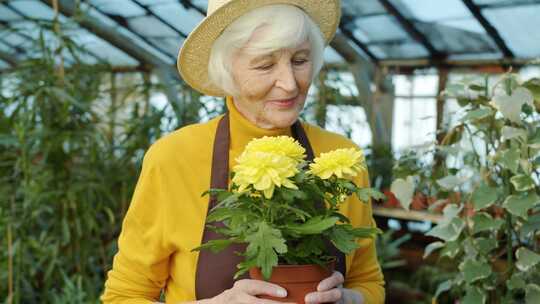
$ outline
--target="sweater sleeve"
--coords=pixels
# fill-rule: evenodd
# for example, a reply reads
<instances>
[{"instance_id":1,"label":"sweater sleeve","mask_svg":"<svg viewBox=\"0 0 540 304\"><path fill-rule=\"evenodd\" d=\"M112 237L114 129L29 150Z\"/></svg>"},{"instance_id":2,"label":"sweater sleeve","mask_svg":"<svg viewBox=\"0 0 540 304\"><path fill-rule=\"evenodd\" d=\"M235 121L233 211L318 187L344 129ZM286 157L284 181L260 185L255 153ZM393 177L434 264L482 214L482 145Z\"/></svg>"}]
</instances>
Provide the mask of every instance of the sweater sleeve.
<instances>
[{"instance_id":1,"label":"sweater sleeve","mask_svg":"<svg viewBox=\"0 0 540 304\"><path fill-rule=\"evenodd\" d=\"M362 239L358 242L360 246L352 255L352 261L346 276L344 287L354 290L359 291L364 297L366 304L380 304L384 303L385 299L384 280L382 272L378 262L374 239ZM361 202L355 195L349 207L350 213L349 217L352 219L358 219L358 221L353 221L353 225L358 222L358 226L370 226L374 227L375 223L372 216L371 202ZM367 171L355 182L362 187L369 187L369 179Z\"/></svg>"},{"instance_id":2,"label":"sweater sleeve","mask_svg":"<svg viewBox=\"0 0 540 304\"><path fill-rule=\"evenodd\" d=\"M137 183L131 203L123 222L121 233L118 240L118 251L114 258L112 270L108 271L108 277L105 284L105 289L101 299L105 303L151 303L159 299L161 290L166 283L169 273L169 256L173 253L172 246L167 245L164 235L164 230L167 199L167 192L165 180L154 150L153 152L151 147L145 156L141 174Z\"/></svg>"}]
</instances>

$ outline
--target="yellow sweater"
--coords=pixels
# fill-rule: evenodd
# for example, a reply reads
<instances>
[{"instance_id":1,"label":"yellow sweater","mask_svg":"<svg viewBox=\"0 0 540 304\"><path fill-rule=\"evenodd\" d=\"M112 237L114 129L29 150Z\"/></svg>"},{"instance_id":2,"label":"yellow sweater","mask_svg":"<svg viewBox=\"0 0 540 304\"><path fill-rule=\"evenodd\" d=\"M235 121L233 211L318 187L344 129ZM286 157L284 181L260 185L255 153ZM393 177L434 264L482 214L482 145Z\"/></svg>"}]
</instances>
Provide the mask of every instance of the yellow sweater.
<instances>
[{"instance_id":1,"label":"yellow sweater","mask_svg":"<svg viewBox=\"0 0 540 304\"><path fill-rule=\"evenodd\" d=\"M212 149L215 133L220 116L205 123L186 126L162 138L150 147L145 156L141 173L128 211L125 217L118 243L119 250L114 259L113 268L109 272L101 300L105 303L150 303L159 299L160 293L164 288L167 303L177 303L195 300L195 278L198 253L190 250L200 245L208 206L208 196L201 197L202 193L209 188L212 157ZM346 279L344 287L360 291L368 303L384 303L383 277L376 256L374 241L362 239L360 248L346 258ZM250 139L265 136L290 135L290 129L270 130L261 129L246 120L235 108L231 100L226 100L230 111L230 127L231 135L229 168L233 167L236 159ZM356 147L350 140L307 123L302 123L316 156L323 152L344 147ZM354 226L374 225L371 206L358 201L353 195L343 206L341 211L350 218ZM359 185L368 185L367 173L354 181Z\"/></svg>"}]
</instances>

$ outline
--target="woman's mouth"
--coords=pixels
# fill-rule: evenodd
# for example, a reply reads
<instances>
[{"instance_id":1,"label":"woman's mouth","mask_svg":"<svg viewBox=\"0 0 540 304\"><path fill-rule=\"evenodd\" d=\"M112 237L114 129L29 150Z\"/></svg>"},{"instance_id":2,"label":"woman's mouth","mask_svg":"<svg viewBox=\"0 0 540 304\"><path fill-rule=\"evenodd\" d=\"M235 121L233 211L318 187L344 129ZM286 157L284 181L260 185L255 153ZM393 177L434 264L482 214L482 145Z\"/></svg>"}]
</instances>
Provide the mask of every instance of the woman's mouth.
<instances>
[{"instance_id":1,"label":"woman's mouth","mask_svg":"<svg viewBox=\"0 0 540 304\"><path fill-rule=\"evenodd\" d=\"M298 96L288 99L271 100L270 103L275 106L281 109L285 109L292 108L295 104L296 100Z\"/></svg>"}]
</instances>

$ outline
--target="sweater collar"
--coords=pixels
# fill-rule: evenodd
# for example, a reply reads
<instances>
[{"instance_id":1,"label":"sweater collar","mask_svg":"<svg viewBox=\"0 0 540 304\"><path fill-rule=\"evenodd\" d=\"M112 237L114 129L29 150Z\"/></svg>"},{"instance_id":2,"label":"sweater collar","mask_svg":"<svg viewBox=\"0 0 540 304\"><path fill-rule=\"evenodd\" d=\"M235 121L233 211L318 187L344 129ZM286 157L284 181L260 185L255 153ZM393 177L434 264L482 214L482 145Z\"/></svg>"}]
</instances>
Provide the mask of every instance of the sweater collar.
<instances>
[{"instance_id":1,"label":"sweater collar","mask_svg":"<svg viewBox=\"0 0 540 304\"><path fill-rule=\"evenodd\" d=\"M291 128L265 129L258 127L243 116L238 110L234 104L232 97L226 97L226 103L230 117L230 131L231 137L230 148L234 150L238 149L243 150L249 141L255 138L259 138L265 136L273 136L286 135L291 136Z\"/></svg>"}]
</instances>

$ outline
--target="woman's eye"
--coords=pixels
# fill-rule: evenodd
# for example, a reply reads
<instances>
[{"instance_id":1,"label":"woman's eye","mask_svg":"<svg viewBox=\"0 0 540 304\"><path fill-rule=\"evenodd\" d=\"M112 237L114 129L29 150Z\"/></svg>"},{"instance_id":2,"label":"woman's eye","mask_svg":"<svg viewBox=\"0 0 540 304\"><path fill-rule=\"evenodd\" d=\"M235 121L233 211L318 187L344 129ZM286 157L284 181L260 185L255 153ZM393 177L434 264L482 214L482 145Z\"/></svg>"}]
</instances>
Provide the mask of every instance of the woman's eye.
<instances>
[{"instance_id":1,"label":"woman's eye","mask_svg":"<svg viewBox=\"0 0 540 304\"><path fill-rule=\"evenodd\" d=\"M258 70L268 70L272 68L273 66L273 64L265 64L267 65L263 65L256 68Z\"/></svg>"},{"instance_id":2,"label":"woman's eye","mask_svg":"<svg viewBox=\"0 0 540 304\"><path fill-rule=\"evenodd\" d=\"M295 65L302 65L306 63L307 62L309 61L306 59L300 59L298 60L294 60L293 63Z\"/></svg>"}]
</instances>

